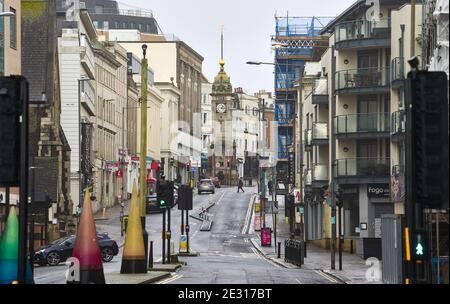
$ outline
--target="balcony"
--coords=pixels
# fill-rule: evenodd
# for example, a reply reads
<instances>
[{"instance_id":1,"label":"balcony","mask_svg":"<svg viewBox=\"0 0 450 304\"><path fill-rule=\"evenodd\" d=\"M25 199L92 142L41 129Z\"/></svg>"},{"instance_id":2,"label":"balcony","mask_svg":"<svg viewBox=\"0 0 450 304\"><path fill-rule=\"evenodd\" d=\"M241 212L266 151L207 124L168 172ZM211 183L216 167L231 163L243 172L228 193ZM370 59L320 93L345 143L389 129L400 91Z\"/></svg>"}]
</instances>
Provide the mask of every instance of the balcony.
<instances>
[{"instance_id":1,"label":"balcony","mask_svg":"<svg viewBox=\"0 0 450 304\"><path fill-rule=\"evenodd\" d=\"M91 43L89 41L86 37L85 35L82 35L80 39L80 50L81 64L82 64L87 75L91 78L95 78L95 58Z\"/></svg>"},{"instance_id":2,"label":"balcony","mask_svg":"<svg viewBox=\"0 0 450 304\"><path fill-rule=\"evenodd\" d=\"M311 187L312 185L312 171L311 169L307 169L306 171L305 169L304 177L304 181L305 187Z\"/></svg>"},{"instance_id":3,"label":"balcony","mask_svg":"<svg viewBox=\"0 0 450 304\"><path fill-rule=\"evenodd\" d=\"M400 110L393 113L392 112L391 121L391 140L394 142L402 141L404 138L406 130L406 114L404 110Z\"/></svg>"},{"instance_id":4,"label":"balcony","mask_svg":"<svg viewBox=\"0 0 450 304\"><path fill-rule=\"evenodd\" d=\"M312 187L315 188L321 188L329 183L329 166L326 164L315 164L313 165L312 174Z\"/></svg>"},{"instance_id":5,"label":"balcony","mask_svg":"<svg viewBox=\"0 0 450 304\"><path fill-rule=\"evenodd\" d=\"M391 45L390 24L390 19L380 19L375 21L361 20L355 20L341 23L335 26L335 44L336 50L376 47L388 47Z\"/></svg>"},{"instance_id":6,"label":"balcony","mask_svg":"<svg viewBox=\"0 0 450 304\"><path fill-rule=\"evenodd\" d=\"M304 138L303 140L305 144L305 151L307 152L312 151L312 131L311 129L308 129L304 130Z\"/></svg>"},{"instance_id":7,"label":"balcony","mask_svg":"<svg viewBox=\"0 0 450 304\"><path fill-rule=\"evenodd\" d=\"M312 134L312 139L311 141L312 145L327 145L329 137L328 132L328 125L327 123L319 122L315 122L313 123Z\"/></svg>"},{"instance_id":8,"label":"balcony","mask_svg":"<svg viewBox=\"0 0 450 304\"><path fill-rule=\"evenodd\" d=\"M321 79L316 79L313 81L312 100L312 104L324 105L328 105L329 96L328 89L328 80L325 78L319 78Z\"/></svg>"},{"instance_id":9,"label":"balcony","mask_svg":"<svg viewBox=\"0 0 450 304\"><path fill-rule=\"evenodd\" d=\"M379 158L363 158L341 159L337 159L335 162L335 176L341 184L368 183L389 183L390 171L390 158L381 157Z\"/></svg>"},{"instance_id":10,"label":"balcony","mask_svg":"<svg viewBox=\"0 0 450 304\"><path fill-rule=\"evenodd\" d=\"M334 117L335 134L337 138L366 139L389 138L390 134L390 113L369 113L365 114L357 114L343 115Z\"/></svg>"},{"instance_id":11,"label":"balcony","mask_svg":"<svg viewBox=\"0 0 450 304\"><path fill-rule=\"evenodd\" d=\"M396 88L400 87L404 85L405 78L404 73L404 58L402 57L397 57L393 59L392 58L391 67L391 83L392 87Z\"/></svg>"},{"instance_id":12,"label":"balcony","mask_svg":"<svg viewBox=\"0 0 450 304\"><path fill-rule=\"evenodd\" d=\"M337 94L365 94L388 93L390 92L390 67L386 68L364 68L349 70L338 71L335 75L335 90Z\"/></svg>"}]
</instances>

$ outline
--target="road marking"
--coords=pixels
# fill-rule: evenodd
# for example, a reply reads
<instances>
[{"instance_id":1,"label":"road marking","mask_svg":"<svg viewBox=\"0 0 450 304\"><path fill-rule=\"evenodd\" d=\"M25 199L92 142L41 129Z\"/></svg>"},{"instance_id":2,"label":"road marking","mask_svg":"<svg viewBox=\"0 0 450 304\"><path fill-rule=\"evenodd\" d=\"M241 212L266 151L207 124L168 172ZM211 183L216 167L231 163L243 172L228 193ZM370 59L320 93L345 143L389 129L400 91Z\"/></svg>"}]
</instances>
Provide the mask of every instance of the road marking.
<instances>
[{"instance_id":1,"label":"road marking","mask_svg":"<svg viewBox=\"0 0 450 304\"><path fill-rule=\"evenodd\" d=\"M183 275L177 274L169 278L159 282L156 284L167 284L174 281L179 279L183 277Z\"/></svg>"},{"instance_id":2,"label":"road marking","mask_svg":"<svg viewBox=\"0 0 450 304\"><path fill-rule=\"evenodd\" d=\"M253 210L254 197L252 197L249 204L247 211L245 220L243 230L242 228L241 234L246 234L246 231L248 231L250 224L251 214Z\"/></svg>"},{"instance_id":3,"label":"road marking","mask_svg":"<svg viewBox=\"0 0 450 304\"><path fill-rule=\"evenodd\" d=\"M326 274L321 271L317 270L314 271L317 273L328 280L333 283L336 283L337 285L338 281L331 276L330 276Z\"/></svg>"},{"instance_id":4,"label":"road marking","mask_svg":"<svg viewBox=\"0 0 450 304\"><path fill-rule=\"evenodd\" d=\"M297 284L304 284L298 279L295 280L299 283Z\"/></svg>"},{"instance_id":5,"label":"road marking","mask_svg":"<svg viewBox=\"0 0 450 304\"><path fill-rule=\"evenodd\" d=\"M216 205L220 205L219 204L223 198L226 192L223 192L223 193L219 199L216 203Z\"/></svg>"},{"instance_id":6,"label":"road marking","mask_svg":"<svg viewBox=\"0 0 450 304\"><path fill-rule=\"evenodd\" d=\"M278 268L282 268L281 266L275 263L268 258L267 258L263 255L256 249L254 247L250 247L250 248L258 258L267 262Z\"/></svg>"}]
</instances>

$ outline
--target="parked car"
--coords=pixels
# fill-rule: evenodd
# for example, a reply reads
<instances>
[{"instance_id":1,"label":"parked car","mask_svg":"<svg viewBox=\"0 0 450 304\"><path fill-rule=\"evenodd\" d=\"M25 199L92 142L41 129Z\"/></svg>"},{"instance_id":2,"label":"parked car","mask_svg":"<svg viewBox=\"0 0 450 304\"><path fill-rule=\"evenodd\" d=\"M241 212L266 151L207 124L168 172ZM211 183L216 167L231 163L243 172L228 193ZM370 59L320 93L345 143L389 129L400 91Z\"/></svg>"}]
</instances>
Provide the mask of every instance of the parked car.
<instances>
[{"instance_id":1,"label":"parked car","mask_svg":"<svg viewBox=\"0 0 450 304\"><path fill-rule=\"evenodd\" d=\"M208 192L214 194L215 192L215 187L213 183L212 179L203 179L199 181L198 186L198 194L200 195L205 192Z\"/></svg>"},{"instance_id":2,"label":"parked car","mask_svg":"<svg viewBox=\"0 0 450 304\"><path fill-rule=\"evenodd\" d=\"M212 178L213 183L216 189L217 188L221 188L221 183L219 178L217 177L213 177L215 178Z\"/></svg>"},{"instance_id":3,"label":"parked car","mask_svg":"<svg viewBox=\"0 0 450 304\"><path fill-rule=\"evenodd\" d=\"M72 257L73 250L75 245L76 237L75 235L69 235L71 236L64 237L54 241L48 245L40 248L34 255L34 263L38 264L42 266L48 265L52 266L56 266L62 262L65 262L68 258ZM103 262L109 262L118 254L119 250L117 243L109 237L107 233L102 234L98 234L97 236L101 252Z\"/></svg>"}]
</instances>

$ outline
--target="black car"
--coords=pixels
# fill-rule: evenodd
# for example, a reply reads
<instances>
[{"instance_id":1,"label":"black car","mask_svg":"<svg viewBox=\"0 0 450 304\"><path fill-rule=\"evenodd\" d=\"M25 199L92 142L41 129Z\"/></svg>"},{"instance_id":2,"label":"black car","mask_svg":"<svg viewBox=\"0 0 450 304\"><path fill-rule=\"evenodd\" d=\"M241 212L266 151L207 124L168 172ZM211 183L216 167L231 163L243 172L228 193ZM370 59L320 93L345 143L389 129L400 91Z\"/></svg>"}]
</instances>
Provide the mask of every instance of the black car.
<instances>
[{"instance_id":1,"label":"black car","mask_svg":"<svg viewBox=\"0 0 450 304\"><path fill-rule=\"evenodd\" d=\"M75 245L76 237L75 235L69 235L71 236L64 237L54 241L50 244L46 246L41 247L34 255L34 263L43 266L48 265L52 266L56 266L60 263L65 261L69 258L72 257L72 253ZM102 257L103 262L109 262L118 254L119 250L117 243L113 240L106 234L99 234L97 235Z\"/></svg>"}]
</instances>

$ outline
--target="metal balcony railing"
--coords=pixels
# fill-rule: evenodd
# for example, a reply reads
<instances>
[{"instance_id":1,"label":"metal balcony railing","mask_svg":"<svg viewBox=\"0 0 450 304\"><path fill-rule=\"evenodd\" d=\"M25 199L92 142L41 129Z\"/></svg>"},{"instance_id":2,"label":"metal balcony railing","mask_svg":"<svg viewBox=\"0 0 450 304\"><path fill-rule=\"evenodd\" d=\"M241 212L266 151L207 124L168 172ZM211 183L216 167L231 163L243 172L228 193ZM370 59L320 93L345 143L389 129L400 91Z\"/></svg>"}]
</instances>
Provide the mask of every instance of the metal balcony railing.
<instances>
[{"instance_id":1,"label":"metal balcony railing","mask_svg":"<svg viewBox=\"0 0 450 304\"><path fill-rule=\"evenodd\" d=\"M343 115L334 117L335 131L336 135L342 134L357 133L365 133L390 132L390 113L369 113L365 114L357 114Z\"/></svg>"},{"instance_id":2,"label":"metal balcony railing","mask_svg":"<svg viewBox=\"0 0 450 304\"><path fill-rule=\"evenodd\" d=\"M315 164L313 165L312 176L312 180L315 181L328 181L329 177L327 176L329 176L328 171L329 173L329 166L326 164Z\"/></svg>"},{"instance_id":3,"label":"metal balcony railing","mask_svg":"<svg viewBox=\"0 0 450 304\"><path fill-rule=\"evenodd\" d=\"M390 85L390 68L389 67L385 68L364 68L349 70L345 70L336 72L335 77L335 82L336 90L341 90L345 89L349 90L353 89L372 88L381 87Z\"/></svg>"},{"instance_id":4,"label":"metal balcony railing","mask_svg":"<svg viewBox=\"0 0 450 304\"><path fill-rule=\"evenodd\" d=\"M390 29L390 19L380 19L375 21L361 20L355 20L341 23L335 26L335 43L336 43L348 40L367 39L371 38L374 39L384 38L388 38L390 34L389 27Z\"/></svg>"},{"instance_id":5,"label":"metal balcony railing","mask_svg":"<svg viewBox=\"0 0 450 304\"><path fill-rule=\"evenodd\" d=\"M328 124L323 122L314 122L312 128L312 140L325 140L329 138L328 133Z\"/></svg>"},{"instance_id":6,"label":"metal balcony railing","mask_svg":"<svg viewBox=\"0 0 450 304\"><path fill-rule=\"evenodd\" d=\"M391 81L402 80L406 79L405 78L404 73L404 58L402 57L397 57L391 60Z\"/></svg>"},{"instance_id":7,"label":"metal balcony railing","mask_svg":"<svg viewBox=\"0 0 450 304\"><path fill-rule=\"evenodd\" d=\"M153 18L153 12L149 10L139 9L105 9L97 10L94 8L88 8L88 10L89 14L93 15L97 15L101 14L106 15L119 15L136 17L140 17Z\"/></svg>"},{"instance_id":8,"label":"metal balcony railing","mask_svg":"<svg viewBox=\"0 0 450 304\"><path fill-rule=\"evenodd\" d=\"M393 113L392 112L391 121L391 135L401 134L406 132L406 114L404 110L400 110Z\"/></svg>"},{"instance_id":9,"label":"metal balcony railing","mask_svg":"<svg viewBox=\"0 0 450 304\"><path fill-rule=\"evenodd\" d=\"M335 160L335 177L347 177L351 176L356 177L384 177L390 176L390 158L382 157L378 158L361 158L339 159Z\"/></svg>"}]
</instances>

